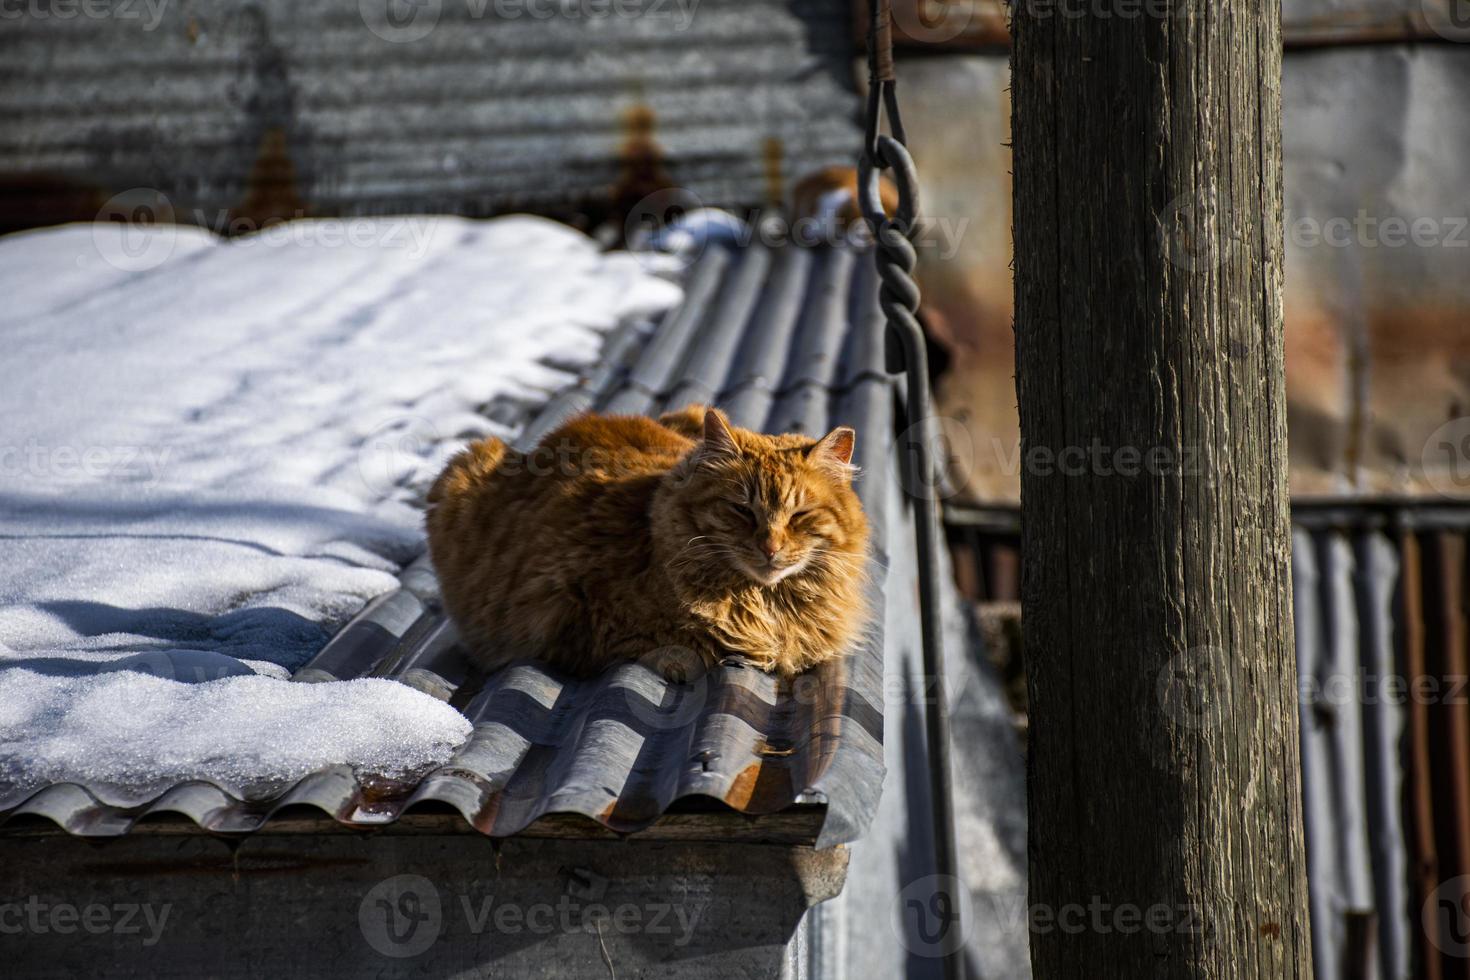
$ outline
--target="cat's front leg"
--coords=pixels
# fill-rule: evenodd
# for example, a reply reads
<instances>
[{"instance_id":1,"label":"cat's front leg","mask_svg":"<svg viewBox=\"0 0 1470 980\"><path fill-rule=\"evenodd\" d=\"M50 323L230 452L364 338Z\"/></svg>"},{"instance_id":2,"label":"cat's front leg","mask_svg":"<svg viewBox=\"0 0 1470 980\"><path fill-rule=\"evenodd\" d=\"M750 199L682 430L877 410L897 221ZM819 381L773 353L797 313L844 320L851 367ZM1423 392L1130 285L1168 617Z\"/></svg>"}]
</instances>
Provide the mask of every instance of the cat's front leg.
<instances>
[{"instance_id":1,"label":"cat's front leg","mask_svg":"<svg viewBox=\"0 0 1470 980\"><path fill-rule=\"evenodd\" d=\"M704 639L683 634L660 638L634 658L654 670L671 683L687 683L697 681L719 663L719 653Z\"/></svg>"}]
</instances>

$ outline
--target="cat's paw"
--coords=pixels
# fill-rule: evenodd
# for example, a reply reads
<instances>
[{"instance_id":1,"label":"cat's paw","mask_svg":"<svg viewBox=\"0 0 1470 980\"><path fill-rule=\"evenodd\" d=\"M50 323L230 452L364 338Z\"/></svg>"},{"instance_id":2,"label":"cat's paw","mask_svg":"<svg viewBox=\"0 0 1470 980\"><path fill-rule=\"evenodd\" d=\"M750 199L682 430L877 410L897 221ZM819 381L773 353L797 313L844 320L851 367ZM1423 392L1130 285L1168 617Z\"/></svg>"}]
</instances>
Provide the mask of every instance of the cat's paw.
<instances>
[{"instance_id":1,"label":"cat's paw","mask_svg":"<svg viewBox=\"0 0 1470 980\"><path fill-rule=\"evenodd\" d=\"M689 665L676 662L669 662L658 666L658 671L663 678L672 684L684 684L689 680L692 672Z\"/></svg>"},{"instance_id":2,"label":"cat's paw","mask_svg":"<svg viewBox=\"0 0 1470 980\"><path fill-rule=\"evenodd\" d=\"M655 671L671 683L682 684L696 681L707 673L711 665L709 659L689 647L679 646L670 646L660 648L640 658L641 662Z\"/></svg>"}]
</instances>

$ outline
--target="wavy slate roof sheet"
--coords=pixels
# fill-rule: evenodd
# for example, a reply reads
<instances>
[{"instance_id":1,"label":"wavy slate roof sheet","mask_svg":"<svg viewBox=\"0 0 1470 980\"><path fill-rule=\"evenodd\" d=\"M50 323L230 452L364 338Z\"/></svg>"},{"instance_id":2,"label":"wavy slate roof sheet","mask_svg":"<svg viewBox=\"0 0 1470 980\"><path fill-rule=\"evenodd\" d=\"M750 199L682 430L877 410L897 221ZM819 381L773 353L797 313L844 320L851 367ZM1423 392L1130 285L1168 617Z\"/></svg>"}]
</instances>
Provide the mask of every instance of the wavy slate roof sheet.
<instances>
[{"instance_id":1,"label":"wavy slate roof sheet","mask_svg":"<svg viewBox=\"0 0 1470 980\"><path fill-rule=\"evenodd\" d=\"M495 836L517 835L552 814L579 814L620 833L647 828L669 810L717 801L751 817L796 811L809 818L802 831L822 847L857 839L874 816L882 780L884 634L913 621L879 623L854 655L789 684L733 661L690 683L672 686L644 664L624 663L591 680L570 680L532 663L513 665L486 678L467 662L437 602L437 584L426 558L404 571L399 589L374 600L292 678L299 683L371 676L395 679L456 705L475 724L473 736L447 764L411 782L358 777L344 766L321 771L290 785L227 789L195 781L145 795L124 788L54 784L25 799L0 799L0 821L24 814L46 816L73 834L106 837L126 833L143 816L166 811L183 814L210 832L242 833L257 830L285 807L306 804L354 827L381 827L416 807L455 810L478 831ZM857 427L858 489L875 531L870 577L877 610L889 560L887 531L899 516L900 492L890 458L897 381L882 371L883 326L870 258L850 250L752 247L736 251L712 248L691 268L685 302L655 329L631 323L610 339L601 365L579 385L559 395L527 428L518 443L525 449L568 416L584 409L653 413L693 402L714 401L745 427L819 434L839 422Z\"/></svg>"}]
</instances>

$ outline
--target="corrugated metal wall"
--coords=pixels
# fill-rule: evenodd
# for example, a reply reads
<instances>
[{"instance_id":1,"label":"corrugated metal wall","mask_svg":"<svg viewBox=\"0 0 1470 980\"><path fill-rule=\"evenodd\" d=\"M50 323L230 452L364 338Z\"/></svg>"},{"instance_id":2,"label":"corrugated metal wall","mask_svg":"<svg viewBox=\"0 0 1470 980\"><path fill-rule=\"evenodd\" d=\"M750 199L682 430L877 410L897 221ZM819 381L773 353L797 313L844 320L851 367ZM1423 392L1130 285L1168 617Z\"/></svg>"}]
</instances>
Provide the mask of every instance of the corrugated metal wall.
<instances>
[{"instance_id":1,"label":"corrugated metal wall","mask_svg":"<svg viewBox=\"0 0 1470 980\"><path fill-rule=\"evenodd\" d=\"M1286 3L1286 30L1317 42L1286 51L1282 84L1286 213L1286 360L1292 491L1299 495L1470 495L1470 457L1446 458L1436 434L1454 418L1453 440L1470 435L1470 196L1470 45L1435 35L1421 15L1435 7L1434 0L1302 0ZM968 436L955 475L965 503L998 506L1018 502L1020 475L1012 321L1009 55L1003 49L903 51L898 68L906 125L922 180L925 215L936 229L919 265L927 325L953 361L936 388L938 410L956 423L948 432ZM1460 38L1470 42L1470 17Z\"/></svg>"},{"instance_id":2,"label":"corrugated metal wall","mask_svg":"<svg viewBox=\"0 0 1470 980\"><path fill-rule=\"evenodd\" d=\"M1385 980L1470 978L1470 874L1470 509L1300 505L1294 511L1293 580L1300 697L1304 803L1317 977L1327 980L1374 977ZM1014 512L956 512L948 525L960 589L983 606L1015 613L1018 555Z\"/></svg>"},{"instance_id":3,"label":"corrugated metal wall","mask_svg":"<svg viewBox=\"0 0 1470 980\"><path fill-rule=\"evenodd\" d=\"M342 0L306 3L295 0L96 0L102 17L64 17L29 4L0 20L0 230L92 217L110 196L138 186L161 191L183 221L253 223L272 216L442 211L479 215L522 209L594 220L619 213L653 189L678 184L712 205L757 205L785 196L787 184L820 165L854 160L860 143L848 3L843 0Z\"/></svg>"}]
</instances>

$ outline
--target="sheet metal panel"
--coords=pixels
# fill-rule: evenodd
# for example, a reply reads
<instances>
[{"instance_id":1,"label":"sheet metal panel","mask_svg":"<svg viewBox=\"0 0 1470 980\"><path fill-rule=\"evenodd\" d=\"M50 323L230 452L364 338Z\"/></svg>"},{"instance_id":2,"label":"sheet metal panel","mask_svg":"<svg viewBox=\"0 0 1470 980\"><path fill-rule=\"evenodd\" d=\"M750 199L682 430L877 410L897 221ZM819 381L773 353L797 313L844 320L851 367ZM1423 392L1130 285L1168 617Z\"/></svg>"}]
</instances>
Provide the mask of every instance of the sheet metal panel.
<instances>
[{"instance_id":1,"label":"sheet metal panel","mask_svg":"<svg viewBox=\"0 0 1470 980\"><path fill-rule=\"evenodd\" d=\"M1434 831L1431 761L1434 754L1430 736L1429 705L1425 699L1416 697L1409 699L1407 741L1404 751L1407 791L1408 842L1413 859L1411 883L1412 909L1421 909L1439 884L1441 877ZM1410 680L1427 675L1426 661L1422 553L1417 535L1406 531L1399 539L1402 572L1396 604L1396 637L1405 673ZM1433 924L1415 931L1415 961L1420 975L1428 980L1442 980L1443 976Z\"/></svg>"},{"instance_id":2,"label":"sheet metal panel","mask_svg":"<svg viewBox=\"0 0 1470 980\"><path fill-rule=\"evenodd\" d=\"M1374 899L1373 905L1377 912L1379 976L1385 980L1408 980L1412 975L1411 938L1417 927L1410 921L1409 862L1402 803L1404 786L1400 744L1405 731L1406 707L1395 686L1401 669L1394 648L1394 596L1400 573L1400 560L1393 540L1378 531L1357 535L1355 583L1364 684L1363 715L1366 809Z\"/></svg>"},{"instance_id":3,"label":"sheet metal panel","mask_svg":"<svg viewBox=\"0 0 1470 980\"><path fill-rule=\"evenodd\" d=\"M712 246L700 254L688 276L684 301L668 318L641 351L628 374L598 407L601 411L617 414L655 414L663 397L680 376L689 352L696 339L717 325L715 315L722 284L733 263L732 251L722 246Z\"/></svg>"},{"instance_id":4,"label":"sheet metal panel","mask_svg":"<svg viewBox=\"0 0 1470 980\"><path fill-rule=\"evenodd\" d=\"M660 188L680 186L712 206L757 206L786 197L786 183L824 166L855 160L861 142L846 2L837 0L679 0L602 4L262 0L254 3L202 0L185 4L99 4L116 16L48 16L38 5L18 6L0 36L0 230L91 218L110 196L137 186L162 191L181 220L211 224L269 216L446 212L483 215L519 210L617 220L642 197Z\"/></svg>"},{"instance_id":5,"label":"sheet metal panel","mask_svg":"<svg viewBox=\"0 0 1470 980\"><path fill-rule=\"evenodd\" d=\"M1464 162L1470 155L1470 45L1449 43L1363 45L1287 52L1282 77L1286 281L1285 332L1291 490L1296 497L1411 495L1423 500L1470 497L1466 454L1444 450L1470 434L1470 276L1470 230L1466 224L1470 182ZM953 438L970 437L956 454L955 483L964 502L981 506L1014 505L1019 499L1019 433L1015 396L1010 224L1012 200L1008 61L1005 54L899 58L898 72L907 132L917 163L932 245L918 250L925 327L950 360L936 384L936 406ZM1287 19L1340 24L1393 23L1436 7L1448 11L1451 0L1305 0ZM979 4L1000 13L993 0L924 0L936 23ZM1460 40L1470 40L1462 0Z\"/></svg>"},{"instance_id":6,"label":"sheet metal panel","mask_svg":"<svg viewBox=\"0 0 1470 980\"><path fill-rule=\"evenodd\" d=\"M777 813L798 804L826 804L818 847L856 840L871 821L883 780L885 623L880 620L852 655L788 684L733 660L687 684L669 684L643 663L624 663L586 681L567 679L533 663L515 664L486 677L468 661L438 603L431 567L422 559L403 572L403 589L373 601L295 676L298 682L385 676L416 687L459 707L475 726L472 736L448 763L415 779L384 780L334 767L287 786L221 787L196 783L173 787L53 786L25 798L0 798L0 821L22 813L46 816L74 834L108 836L125 833L137 819L163 809L184 814L209 831L240 833L255 831L285 806L310 805L353 827L381 826L419 805L449 805L485 835L514 836L547 814L577 813L622 833L646 827L683 798L710 797L752 816ZM893 382L868 372L844 389L834 367L843 359L857 360L881 342L882 320L848 315L874 300L852 296L850 270L863 256L744 258L718 249L708 252L694 270L685 301L636 352L610 342L609 354L632 363L624 378L604 363L578 390L589 400L603 384L618 388L611 401L637 394L650 407L679 391L739 392L765 377L795 378L813 396L805 417L814 431L839 421L858 427L858 460L866 470L856 486L876 531L868 581L874 609L903 608L883 595L890 562L913 563L912 553L893 553L886 540L902 517L895 468L887 463L893 448ZM729 312L726 300L750 307L757 277L780 287L782 304L800 294L799 319L821 325L820 338L792 345L784 323L774 344L769 322ZM557 399L545 413L559 416L568 402Z\"/></svg>"},{"instance_id":7,"label":"sheet metal panel","mask_svg":"<svg viewBox=\"0 0 1470 980\"><path fill-rule=\"evenodd\" d=\"M1456 533L1442 531L1423 534L1420 541L1424 580L1424 668L1437 683L1428 701L1427 722L1431 747L1429 785L1432 796L1432 822L1439 883L1470 875L1470 705L1464 697L1464 679L1470 675L1466 613L1466 537ZM1470 978L1470 960L1464 956L1464 918L1440 921L1452 931L1439 945L1442 975L1446 978Z\"/></svg>"},{"instance_id":8,"label":"sheet metal panel","mask_svg":"<svg viewBox=\"0 0 1470 980\"><path fill-rule=\"evenodd\" d=\"M1340 830L1333 811L1334 799L1328 725L1318 714L1319 706L1302 697L1300 727L1304 819L1305 823L1312 941L1315 968L1320 977L1341 977L1345 935L1343 884L1339 876ZM1292 555L1296 642L1299 678L1319 679L1328 663L1326 629L1318 596L1320 581L1317 552L1308 533L1294 529Z\"/></svg>"}]
</instances>

